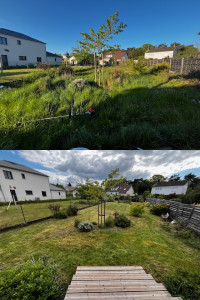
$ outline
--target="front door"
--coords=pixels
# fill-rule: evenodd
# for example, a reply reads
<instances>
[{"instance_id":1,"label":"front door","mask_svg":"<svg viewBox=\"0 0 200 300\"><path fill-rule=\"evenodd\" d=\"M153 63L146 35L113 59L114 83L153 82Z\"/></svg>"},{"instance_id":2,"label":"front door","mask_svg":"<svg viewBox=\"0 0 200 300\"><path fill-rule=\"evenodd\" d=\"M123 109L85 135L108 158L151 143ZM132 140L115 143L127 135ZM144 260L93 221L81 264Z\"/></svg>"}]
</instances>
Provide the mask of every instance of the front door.
<instances>
[{"instance_id":1,"label":"front door","mask_svg":"<svg viewBox=\"0 0 200 300\"><path fill-rule=\"evenodd\" d=\"M3 67L7 67L8 65L8 60L7 55L1 55L2 59L2 61Z\"/></svg>"},{"instance_id":2,"label":"front door","mask_svg":"<svg viewBox=\"0 0 200 300\"><path fill-rule=\"evenodd\" d=\"M14 190L10 190L13 201L13 202L17 202L18 200L16 193L16 191Z\"/></svg>"}]
</instances>

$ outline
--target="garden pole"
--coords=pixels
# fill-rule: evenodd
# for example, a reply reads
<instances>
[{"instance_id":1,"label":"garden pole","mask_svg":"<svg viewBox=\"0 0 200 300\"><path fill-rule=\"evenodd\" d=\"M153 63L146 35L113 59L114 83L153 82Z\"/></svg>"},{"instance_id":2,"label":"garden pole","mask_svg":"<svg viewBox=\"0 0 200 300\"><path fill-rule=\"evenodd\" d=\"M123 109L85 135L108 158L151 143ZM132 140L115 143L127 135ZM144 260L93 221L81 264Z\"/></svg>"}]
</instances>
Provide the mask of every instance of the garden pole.
<instances>
[{"instance_id":1,"label":"garden pole","mask_svg":"<svg viewBox=\"0 0 200 300\"><path fill-rule=\"evenodd\" d=\"M23 217L25 225L26 223L26 221L24 213L22 207L21 203L20 206Z\"/></svg>"}]
</instances>

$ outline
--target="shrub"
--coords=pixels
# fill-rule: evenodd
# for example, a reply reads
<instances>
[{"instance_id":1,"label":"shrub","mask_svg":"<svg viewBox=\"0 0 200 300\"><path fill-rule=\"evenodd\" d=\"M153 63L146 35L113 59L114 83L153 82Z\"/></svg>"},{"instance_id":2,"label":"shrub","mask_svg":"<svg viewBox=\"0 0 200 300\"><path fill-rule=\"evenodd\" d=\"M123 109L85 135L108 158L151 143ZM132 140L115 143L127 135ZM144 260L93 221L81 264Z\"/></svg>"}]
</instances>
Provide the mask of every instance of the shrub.
<instances>
[{"instance_id":1,"label":"shrub","mask_svg":"<svg viewBox=\"0 0 200 300\"><path fill-rule=\"evenodd\" d=\"M119 212L115 211L113 214L113 215L115 219L120 215Z\"/></svg>"},{"instance_id":2,"label":"shrub","mask_svg":"<svg viewBox=\"0 0 200 300\"><path fill-rule=\"evenodd\" d=\"M116 217L115 222L115 226L125 228L129 226L130 226L131 222L125 215L118 215L120 216Z\"/></svg>"},{"instance_id":3,"label":"shrub","mask_svg":"<svg viewBox=\"0 0 200 300\"><path fill-rule=\"evenodd\" d=\"M130 212L131 216L135 216L137 217L141 216L144 212L144 205L141 203L132 203L131 205Z\"/></svg>"},{"instance_id":4,"label":"shrub","mask_svg":"<svg viewBox=\"0 0 200 300\"><path fill-rule=\"evenodd\" d=\"M56 265L50 264L47 260L45 256L43 260L36 261L32 260L28 262L15 267L10 268L0 271L0 300L15 300L17 299L24 300L30 299L31 300L37 299L46 300L58 295L60 287L58 282L57 269Z\"/></svg>"},{"instance_id":5,"label":"shrub","mask_svg":"<svg viewBox=\"0 0 200 300\"><path fill-rule=\"evenodd\" d=\"M200 273L196 271L196 272L191 270L190 272L180 269L179 268L176 272L170 273L164 278L164 284L170 293L174 296L181 296L188 300L199 299L200 291Z\"/></svg>"},{"instance_id":6,"label":"shrub","mask_svg":"<svg viewBox=\"0 0 200 300\"><path fill-rule=\"evenodd\" d=\"M57 73L59 76L64 75L70 76L74 76L74 72L72 67L70 66L62 65L57 69Z\"/></svg>"},{"instance_id":7,"label":"shrub","mask_svg":"<svg viewBox=\"0 0 200 300\"><path fill-rule=\"evenodd\" d=\"M84 232L89 232L93 230L94 228L94 226L91 222L87 221L85 222L81 222L78 226L79 231Z\"/></svg>"},{"instance_id":8,"label":"shrub","mask_svg":"<svg viewBox=\"0 0 200 300\"><path fill-rule=\"evenodd\" d=\"M155 65L153 65L150 69L150 74L154 74L158 73L163 70L169 70L169 64L164 62L163 63L159 63Z\"/></svg>"},{"instance_id":9,"label":"shrub","mask_svg":"<svg viewBox=\"0 0 200 300\"><path fill-rule=\"evenodd\" d=\"M145 202L143 203L144 207L150 207L151 204L149 202Z\"/></svg>"},{"instance_id":10,"label":"shrub","mask_svg":"<svg viewBox=\"0 0 200 300\"><path fill-rule=\"evenodd\" d=\"M180 217L176 219L175 227L177 231L180 231L186 228L188 221L187 220Z\"/></svg>"},{"instance_id":11,"label":"shrub","mask_svg":"<svg viewBox=\"0 0 200 300\"><path fill-rule=\"evenodd\" d=\"M54 216L54 218L59 211L61 206L58 204L52 204L47 207L50 209Z\"/></svg>"},{"instance_id":12,"label":"shrub","mask_svg":"<svg viewBox=\"0 0 200 300\"><path fill-rule=\"evenodd\" d=\"M74 227L78 228L78 227L81 222L82 221L76 218L74 222Z\"/></svg>"},{"instance_id":13,"label":"shrub","mask_svg":"<svg viewBox=\"0 0 200 300\"><path fill-rule=\"evenodd\" d=\"M163 204L159 204L153 205L151 209L150 210L151 213L155 215L161 216L163 214L167 214L165 213L169 212L169 205L168 205L164 203Z\"/></svg>"},{"instance_id":14,"label":"shrub","mask_svg":"<svg viewBox=\"0 0 200 300\"><path fill-rule=\"evenodd\" d=\"M67 212L65 211L67 210L60 210L55 214L55 218L58 219L66 219L68 216Z\"/></svg>"},{"instance_id":15,"label":"shrub","mask_svg":"<svg viewBox=\"0 0 200 300\"><path fill-rule=\"evenodd\" d=\"M67 207L66 211L69 217L70 216L76 216L78 213L78 207L75 205L69 205L71 206Z\"/></svg>"},{"instance_id":16,"label":"shrub","mask_svg":"<svg viewBox=\"0 0 200 300\"><path fill-rule=\"evenodd\" d=\"M93 221L92 223L93 225L97 225L97 222Z\"/></svg>"},{"instance_id":17,"label":"shrub","mask_svg":"<svg viewBox=\"0 0 200 300\"><path fill-rule=\"evenodd\" d=\"M114 227L114 222L115 224L114 219L112 216L108 216L105 221L105 226L109 228L110 227Z\"/></svg>"},{"instance_id":18,"label":"shrub","mask_svg":"<svg viewBox=\"0 0 200 300\"><path fill-rule=\"evenodd\" d=\"M51 66L49 65L51 64L45 63L44 64L38 63L37 66L37 68L42 70L45 71L49 70Z\"/></svg>"}]
</instances>

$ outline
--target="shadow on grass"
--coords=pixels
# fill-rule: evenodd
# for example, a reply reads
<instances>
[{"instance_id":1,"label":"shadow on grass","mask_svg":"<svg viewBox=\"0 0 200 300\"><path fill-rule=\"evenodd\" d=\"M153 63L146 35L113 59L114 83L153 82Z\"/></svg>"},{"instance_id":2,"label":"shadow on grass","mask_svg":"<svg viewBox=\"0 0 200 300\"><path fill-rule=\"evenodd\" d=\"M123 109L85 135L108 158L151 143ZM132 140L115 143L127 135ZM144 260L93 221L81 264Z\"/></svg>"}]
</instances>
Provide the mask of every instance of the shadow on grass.
<instances>
[{"instance_id":1,"label":"shadow on grass","mask_svg":"<svg viewBox=\"0 0 200 300\"><path fill-rule=\"evenodd\" d=\"M85 147L89 149L134 149L138 148L147 149L200 149L200 105L193 100L200 100L200 89L199 85L192 86L170 87L162 87L158 86L151 88L138 88L125 90L113 97L108 98L97 105L93 105L96 111L96 116L92 117L88 115L79 116L75 116L71 119L66 118L32 123L26 124L19 127L0 131L0 149L69 149L77 147ZM88 99L88 103L91 103L91 99Z\"/></svg>"}]
</instances>

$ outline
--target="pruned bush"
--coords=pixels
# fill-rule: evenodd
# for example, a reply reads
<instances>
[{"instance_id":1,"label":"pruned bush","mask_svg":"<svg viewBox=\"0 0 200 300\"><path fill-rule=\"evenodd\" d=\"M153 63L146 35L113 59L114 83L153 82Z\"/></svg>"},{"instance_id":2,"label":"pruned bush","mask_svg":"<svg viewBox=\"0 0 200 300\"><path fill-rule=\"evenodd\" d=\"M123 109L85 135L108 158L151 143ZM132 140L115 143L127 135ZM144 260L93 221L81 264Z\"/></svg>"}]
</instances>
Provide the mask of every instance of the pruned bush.
<instances>
[{"instance_id":1,"label":"pruned bush","mask_svg":"<svg viewBox=\"0 0 200 300\"><path fill-rule=\"evenodd\" d=\"M94 225L90 222L88 221L84 221L86 222L81 222L78 226L79 231L84 232L89 232L93 230L94 229Z\"/></svg>"},{"instance_id":2,"label":"pruned bush","mask_svg":"<svg viewBox=\"0 0 200 300\"><path fill-rule=\"evenodd\" d=\"M162 62L164 63L160 63L153 65L150 69L150 74L155 74L160 72L161 71L165 70L169 70L170 67L168 63Z\"/></svg>"},{"instance_id":3,"label":"pruned bush","mask_svg":"<svg viewBox=\"0 0 200 300\"><path fill-rule=\"evenodd\" d=\"M144 213L144 205L141 203L132 203L131 206L130 211L130 215L133 216L139 217L140 216Z\"/></svg>"},{"instance_id":4,"label":"pruned bush","mask_svg":"<svg viewBox=\"0 0 200 300\"><path fill-rule=\"evenodd\" d=\"M115 222L115 226L123 228L129 227L131 223L131 222L126 216L122 214L123 215L118 215L120 216L116 217Z\"/></svg>"},{"instance_id":5,"label":"pruned bush","mask_svg":"<svg viewBox=\"0 0 200 300\"><path fill-rule=\"evenodd\" d=\"M0 300L14 300L18 299L23 300L31 300L38 299L42 300L53 299L53 297L58 296L60 285L58 280L58 276L57 269L56 265L49 263L45 257L43 260L36 261L32 260L18 266L10 268L0 271Z\"/></svg>"},{"instance_id":6,"label":"pruned bush","mask_svg":"<svg viewBox=\"0 0 200 300\"><path fill-rule=\"evenodd\" d=\"M113 227L114 227L115 223L115 221L113 217L112 216L108 216L105 221L105 226L109 228L110 226L110 228Z\"/></svg>"},{"instance_id":7,"label":"pruned bush","mask_svg":"<svg viewBox=\"0 0 200 300\"><path fill-rule=\"evenodd\" d=\"M38 63L37 66L37 68L42 70L45 71L49 70L51 66L50 65L49 63L42 63L44 64Z\"/></svg>"},{"instance_id":8,"label":"pruned bush","mask_svg":"<svg viewBox=\"0 0 200 300\"><path fill-rule=\"evenodd\" d=\"M67 207L66 211L69 217L70 216L76 216L78 213L78 207L75 205L69 205L71 206Z\"/></svg>"},{"instance_id":9,"label":"pruned bush","mask_svg":"<svg viewBox=\"0 0 200 300\"><path fill-rule=\"evenodd\" d=\"M65 211L67 210L60 210L55 214L55 218L58 219L66 219L68 216L67 212Z\"/></svg>"},{"instance_id":10,"label":"pruned bush","mask_svg":"<svg viewBox=\"0 0 200 300\"><path fill-rule=\"evenodd\" d=\"M150 210L151 213L155 215L162 216L160 215L165 214L169 212L169 205L168 205L164 203L163 204L159 204L153 205L151 209Z\"/></svg>"},{"instance_id":11,"label":"pruned bush","mask_svg":"<svg viewBox=\"0 0 200 300\"><path fill-rule=\"evenodd\" d=\"M181 296L189 300L199 299L200 291L200 272L191 270L190 272L180 269L179 269L175 272L169 273L164 279L164 284L170 293L174 296Z\"/></svg>"},{"instance_id":12,"label":"pruned bush","mask_svg":"<svg viewBox=\"0 0 200 300\"><path fill-rule=\"evenodd\" d=\"M57 73L59 76L63 75L70 76L74 76L74 72L72 67L68 65L69 66L63 65L62 65L57 69Z\"/></svg>"},{"instance_id":13,"label":"pruned bush","mask_svg":"<svg viewBox=\"0 0 200 300\"><path fill-rule=\"evenodd\" d=\"M96 226L97 224L97 222L93 221L92 224Z\"/></svg>"},{"instance_id":14,"label":"pruned bush","mask_svg":"<svg viewBox=\"0 0 200 300\"><path fill-rule=\"evenodd\" d=\"M53 214L54 216L54 218L59 211L61 207L59 204L52 204L48 206L48 207Z\"/></svg>"},{"instance_id":15,"label":"pruned bush","mask_svg":"<svg viewBox=\"0 0 200 300\"><path fill-rule=\"evenodd\" d=\"M74 227L78 228L78 226L81 222L82 221L76 218L74 222Z\"/></svg>"}]
</instances>

